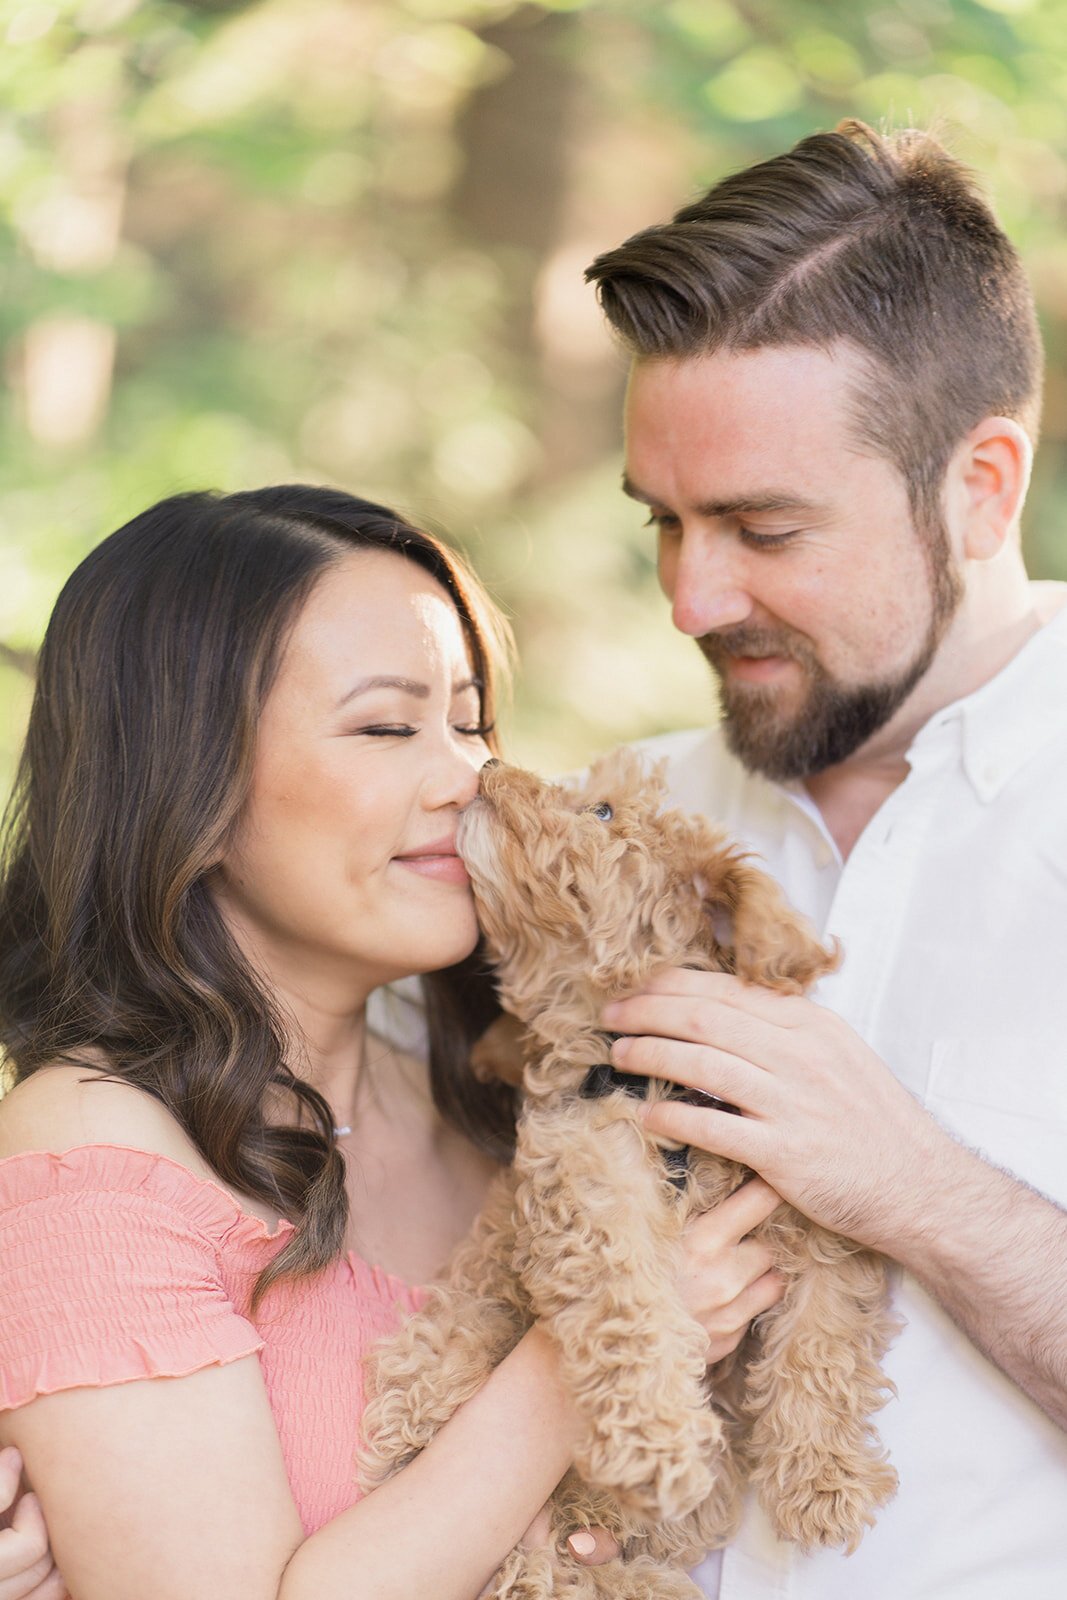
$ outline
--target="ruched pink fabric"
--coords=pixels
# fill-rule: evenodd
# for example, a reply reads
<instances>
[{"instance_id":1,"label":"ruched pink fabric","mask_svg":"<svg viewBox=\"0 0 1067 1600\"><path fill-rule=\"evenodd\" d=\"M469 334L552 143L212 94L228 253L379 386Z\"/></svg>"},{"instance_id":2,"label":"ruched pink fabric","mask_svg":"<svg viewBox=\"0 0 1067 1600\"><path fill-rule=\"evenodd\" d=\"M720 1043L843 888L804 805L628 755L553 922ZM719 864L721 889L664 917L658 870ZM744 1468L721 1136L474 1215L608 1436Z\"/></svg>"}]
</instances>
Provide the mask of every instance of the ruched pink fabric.
<instances>
[{"instance_id":1,"label":"ruched pink fabric","mask_svg":"<svg viewBox=\"0 0 1067 1600\"><path fill-rule=\"evenodd\" d=\"M113 1145L89 1145L60 1153L30 1152L0 1162L0 1409L15 1408L38 1396L72 1388L177 1376L258 1353L297 1508L309 1534L356 1500L355 1455L364 1400L362 1360L375 1340L392 1332L422 1300L418 1291L349 1254L312 1279L287 1280L268 1291L252 1319L249 1314L250 1292L260 1271L282 1248L293 1227L283 1220L273 1233L261 1220L244 1212L223 1188L163 1156Z\"/></svg>"}]
</instances>

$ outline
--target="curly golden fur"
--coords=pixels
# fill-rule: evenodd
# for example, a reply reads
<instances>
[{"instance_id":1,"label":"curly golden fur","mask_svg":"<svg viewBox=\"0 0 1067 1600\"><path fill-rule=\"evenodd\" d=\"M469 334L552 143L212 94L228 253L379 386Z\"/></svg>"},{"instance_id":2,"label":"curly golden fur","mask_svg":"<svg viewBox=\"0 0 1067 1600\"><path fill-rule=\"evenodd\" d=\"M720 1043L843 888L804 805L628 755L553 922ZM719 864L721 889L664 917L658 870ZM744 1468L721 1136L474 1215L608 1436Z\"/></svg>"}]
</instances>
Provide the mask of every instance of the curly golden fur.
<instances>
[{"instance_id":1,"label":"curly golden fur","mask_svg":"<svg viewBox=\"0 0 1067 1600\"><path fill-rule=\"evenodd\" d=\"M771 1243L788 1291L731 1357L705 1370L706 1336L679 1298L680 1240L687 1218L723 1200L748 1174L736 1164L693 1150L680 1193L626 1092L584 1098L580 1090L591 1066L606 1061L610 1042L598 1020L605 1001L636 989L669 964L736 972L748 981L799 993L836 963L767 877L706 820L663 807L663 781L626 750L597 762L582 783L558 786L499 763L485 769L480 795L461 820L460 838L503 1005L525 1028L525 1099L514 1166L498 1178L484 1213L425 1308L375 1358L365 1428L364 1483L371 1488L410 1461L537 1319L552 1333L584 1433L573 1468L553 1496L554 1550L514 1551L492 1581L493 1600L610 1596L615 1600L672 1600L699 1594L683 1570L731 1536L745 1482L752 1484L780 1536L803 1544L855 1546L897 1484L870 1421L888 1387L878 1367L892 1330L883 1260L782 1207L757 1231ZM613 1532L622 1555L599 1568L583 1568L568 1557L566 1536L594 1524Z\"/></svg>"}]
</instances>

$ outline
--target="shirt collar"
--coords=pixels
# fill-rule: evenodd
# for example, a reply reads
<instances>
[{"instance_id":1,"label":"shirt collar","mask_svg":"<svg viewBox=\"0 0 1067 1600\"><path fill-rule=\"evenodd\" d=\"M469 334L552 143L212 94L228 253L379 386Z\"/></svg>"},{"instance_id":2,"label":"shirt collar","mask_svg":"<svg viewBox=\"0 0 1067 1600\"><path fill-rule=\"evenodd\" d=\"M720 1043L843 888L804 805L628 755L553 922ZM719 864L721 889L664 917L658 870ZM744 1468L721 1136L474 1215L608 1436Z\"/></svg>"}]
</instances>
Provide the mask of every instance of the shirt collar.
<instances>
[{"instance_id":1,"label":"shirt collar","mask_svg":"<svg viewBox=\"0 0 1067 1600\"><path fill-rule=\"evenodd\" d=\"M1019 770L1052 739L1067 729L1067 605L1037 631L1002 670L979 689L935 713L915 737L907 756L912 766L949 740L958 742L963 769L980 801L990 804Z\"/></svg>"}]
</instances>

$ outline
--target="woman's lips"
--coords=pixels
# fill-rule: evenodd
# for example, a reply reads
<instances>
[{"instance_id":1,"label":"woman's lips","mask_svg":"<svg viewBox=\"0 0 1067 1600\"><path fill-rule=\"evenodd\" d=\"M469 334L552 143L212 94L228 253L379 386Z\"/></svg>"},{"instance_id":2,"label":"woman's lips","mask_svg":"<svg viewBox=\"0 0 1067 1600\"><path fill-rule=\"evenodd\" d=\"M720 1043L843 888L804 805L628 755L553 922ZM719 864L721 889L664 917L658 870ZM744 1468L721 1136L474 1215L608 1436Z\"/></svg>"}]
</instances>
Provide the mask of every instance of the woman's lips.
<instances>
[{"instance_id":1,"label":"woman's lips","mask_svg":"<svg viewBox=\"0 0 1067 1600\"><path fill-rule=\"evenodd\" d=\"M462 859L456 854L454 849L432 846L426 849L394 857L396 863L419 875L439 882L463 885L469 884L470 879Z\"/></svg>"}]
</instances>

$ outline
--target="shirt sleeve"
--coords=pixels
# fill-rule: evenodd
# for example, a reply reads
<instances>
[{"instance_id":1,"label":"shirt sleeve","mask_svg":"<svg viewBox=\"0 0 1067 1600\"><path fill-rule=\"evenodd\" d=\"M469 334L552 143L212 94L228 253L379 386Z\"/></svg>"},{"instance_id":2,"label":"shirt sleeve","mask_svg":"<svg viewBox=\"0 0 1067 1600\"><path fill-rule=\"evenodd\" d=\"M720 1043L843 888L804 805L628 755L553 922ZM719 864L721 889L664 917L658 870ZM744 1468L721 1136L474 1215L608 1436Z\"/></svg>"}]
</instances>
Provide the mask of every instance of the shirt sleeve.
<instances>
[{"instance_id":1,"label":"shirt sleeve","mask_svg":"<svg viewBox=\"0 0 1067 1600\"><path fill-rule=\"evenodd\" d=\"M39 1396L73 1388L108 1386L145 1378L181 1376L257 1352L263 1347L255 1326L235 1309L223 1281L222 1258L228 1231L239 1225L240 1214L225 1191L165 1157L109 1145L92 1145L57 1154L31 1151L0 1163L0 1410L15 1408Z\"/></svg>"}]
</instances>

